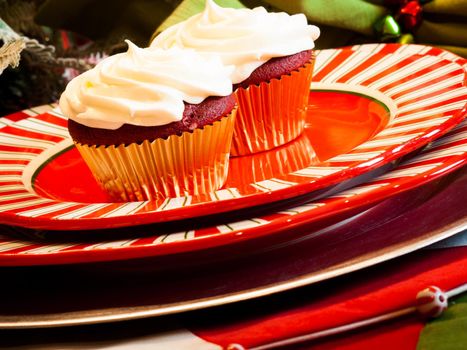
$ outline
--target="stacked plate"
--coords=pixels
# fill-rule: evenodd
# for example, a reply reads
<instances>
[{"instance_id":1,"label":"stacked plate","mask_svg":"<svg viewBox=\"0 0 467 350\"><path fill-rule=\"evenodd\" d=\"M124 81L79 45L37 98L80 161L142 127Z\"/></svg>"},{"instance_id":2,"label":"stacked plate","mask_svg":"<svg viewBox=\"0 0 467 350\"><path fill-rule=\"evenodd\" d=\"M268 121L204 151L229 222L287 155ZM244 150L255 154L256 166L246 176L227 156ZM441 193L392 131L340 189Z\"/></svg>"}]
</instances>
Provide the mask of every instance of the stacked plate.
<instances>
[{"instance_id":1,"label":"stacked plate","mask_svg":"<svg viewBox=\"0 0 467 350\"><path fill-rule=\"evenodd\" d=\"M425 46L411 45L402 46L381 44L320 51L317 56L306 131L298 139L278 149L246 157L232 158L227 183L223 189L206 195L168 198L160 202L111 203L95 182L69 138L64 117L58 113L53 105L34 108L0 119L3 126L0 130L0 221L3 234L0 238L0 266L6 267L59 265L70 264L69 268L105 266L107 272L117 261L130 263L133 270L143 267L175 274L190 265L236 258L266 250L311 236L326 240L326 233L337 227L344 227L376 205L409 190L414 190L462 167L467 161L467 124L464 120L467 102L466 61L445 51ZM28 315L0 314L0 327L25 327L100 322L115 319L106 311L89 318L86 312L49 315L45 312ZM239 300L214 291L195 298L184 292L177 298L153 306L151 311L132 315L138 317L176 312ZM453 230L408 245L394 244L378 259L362 259L355 270L419 248L459 231ZM267 282L261 292L247 294L252 297L268 294ZM308 283L334 276L324 273ZM373 248L369 246L360 251L361 256ZM344 255L337 265L348 263ZM321 261L323 269L330 265Z\"/></svg>"}]
</instances>

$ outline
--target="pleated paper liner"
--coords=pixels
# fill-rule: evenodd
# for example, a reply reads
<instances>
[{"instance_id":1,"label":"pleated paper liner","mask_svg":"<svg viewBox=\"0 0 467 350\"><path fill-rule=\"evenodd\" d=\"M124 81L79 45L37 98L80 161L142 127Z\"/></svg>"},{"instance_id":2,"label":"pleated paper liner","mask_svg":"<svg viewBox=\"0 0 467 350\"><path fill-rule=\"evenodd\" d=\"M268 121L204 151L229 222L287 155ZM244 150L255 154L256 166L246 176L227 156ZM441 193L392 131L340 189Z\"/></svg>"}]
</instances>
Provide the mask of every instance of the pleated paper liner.
<instances>
[{"instance_id":1,"label":"pleated paper liner","mask_svg":"<svg viewBox=\"0 0 467 350\"><path fill-rule=\"evenodd\" d=\"M237 156L255 153L271 149L287 143L299 136L303 130L305 122L306 110L308 103L309 89L312 77L312 73L315 59L313 58L299 69L277 79L244 88L238 88L235 93L239 107L232 144L231 156Z\"/></svg>"},{"instance_id":2,"label":"pleated paper liner","mask_svg":"<svg viewBox=\"0 0 467 350\"><path fill-rule=\"evenodd\" d=\"M111 146L102 146L75 144L96 179L115 201L132 201L155 200L165 197L179 197L187 194L194 195L211 192L220 189L227 178L229 155L233 130L237 109L235 108L230 114L210 125L197 129L192 132L184 132L181 136L174 135L164 139L157 139L151 142L147 140L140 144L135 143L127 145Z\"/></svg>"},{"instance_id":3,"label":"pleated paper liner","mask_svg":"<svg viewBox=\"0 0 467 350\"><path fill-rule=\"evenodd\" d=\"M271 150L251 155L239 157L234 157L230 159L230 168L227 183L229 187L240 188L246 184L262 182L263 180L276 179L278 180L283 176L296 171L320 162L307 135L303 134L289 143Z\"/></svg>"}]
</instances>

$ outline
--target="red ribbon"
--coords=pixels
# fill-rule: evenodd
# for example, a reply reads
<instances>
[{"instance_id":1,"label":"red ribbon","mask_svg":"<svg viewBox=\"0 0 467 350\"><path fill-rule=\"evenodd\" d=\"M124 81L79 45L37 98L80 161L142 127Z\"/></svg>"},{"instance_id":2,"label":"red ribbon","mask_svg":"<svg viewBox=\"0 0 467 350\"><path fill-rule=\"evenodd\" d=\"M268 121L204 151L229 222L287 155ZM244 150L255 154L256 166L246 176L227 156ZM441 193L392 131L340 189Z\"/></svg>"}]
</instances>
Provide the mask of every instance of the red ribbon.
<instances>
[{"instance_id":1,"label":"red ribbon","mask_svg":"<svg viewBox=\"0 0 467 350\"><path fill-rule=\"evenodd\" d=\"M411 0L413 1L408 1L405 5L400 8L396 16L396 20L402 27L406 31L412 32L420 25L422 18L422 7L418 0Z\"/></svg>"}]
</instances>

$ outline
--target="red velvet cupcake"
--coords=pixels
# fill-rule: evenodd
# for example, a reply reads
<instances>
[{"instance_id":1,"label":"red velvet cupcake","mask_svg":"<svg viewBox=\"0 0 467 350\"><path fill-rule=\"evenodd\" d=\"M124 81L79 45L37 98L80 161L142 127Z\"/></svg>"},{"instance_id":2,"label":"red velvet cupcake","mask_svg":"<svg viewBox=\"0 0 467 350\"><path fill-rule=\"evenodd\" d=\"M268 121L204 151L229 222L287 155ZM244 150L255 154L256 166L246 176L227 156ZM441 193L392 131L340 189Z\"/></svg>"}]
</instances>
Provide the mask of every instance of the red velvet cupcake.
<instances>
[{"instance_id":1,"label":"red velvet cupcake","mask_svg":"<svg viewBox=\"0 0 467 350\"><path fill-rule=\"evenodd\" d=\"M218 7L213 0L207 0L204 12L165 30L152 41L151 47L167 48L175 46L194 49L203 55L220 57L224 64L236 66L232 78L239 107L232 145L231 155L245 155L270 149L284 144L296 138L303 131L314 60L313 54L314 42L319 36L319 28L307 24L306 17L302 14L291 16L285 13L269 13L262 7L251 9L235 9Z\"/></svg>"},{"instance_id":2,"label":"red velvet cupcake","mask_svg":"<svg viewBox=\"0 0 467 350\"><path fill-rule=\"evenodd\" d=\"M230 78L231 68L223 66L219 59L206 59L191 50L174 49L166 50L155 50L141 49L130 43L128 51L105 59L94 68L71 81L62 96L59 104L64 114L69 117L69 131L78 149L97 180L115 201L139 201L212 192L222 187L227 177L229 153L234 124L236 109Z\"/></svg>"}]
</instances>

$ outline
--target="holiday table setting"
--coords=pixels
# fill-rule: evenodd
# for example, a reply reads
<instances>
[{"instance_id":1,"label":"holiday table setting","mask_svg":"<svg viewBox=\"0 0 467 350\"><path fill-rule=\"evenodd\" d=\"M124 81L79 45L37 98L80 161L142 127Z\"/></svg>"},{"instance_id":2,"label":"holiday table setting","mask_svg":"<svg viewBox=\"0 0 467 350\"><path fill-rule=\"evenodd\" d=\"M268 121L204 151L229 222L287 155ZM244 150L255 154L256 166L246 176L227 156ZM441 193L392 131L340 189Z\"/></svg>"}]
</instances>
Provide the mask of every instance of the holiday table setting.
<instances>
[{"instance_id":1,"label":"holiday table setting","mask_svg":"<svg viewBox=\"0 0 467 350\"><path fill-rule=\"evenodd\" d=\"M200 349L284 349L345 348L460 349L465 348L467 236L466 175L467 149L467 101L465 44L455 32L465 25L462 20L465 6L458 1L390 1L386 2L338 1L331 8L323 2L269 1L258 5L294 13L305 12L309 21L330 29L316 55L304 131L298 138L282 146L256 154L231 158L226 183L221 189L208 193L133 201L116 202L100 188L77 151L67 131L67 119L53 100L4 115L0 120L0 271L3 281L0 293L0 345L5 348ZM44 45L19 35L5 23L5 68L17 65L21 49L45 55L50 64L84 72L107 54L100 52L84 58L59 58ZM160 16L153 35L203 9L204 1L182 1L170 16ZM45 0L36 20L79 32L83 30L64 13L60 26L54 13L66 5ZM366 14L351 22L342 17L345 11ZM223 6L253 6L246 2L224 1ZM74 3L76 16L86 8L82 2ZM133 40L152 35L134 30ZM447 33L440 39L425 33ZM61 39L74 37L67 31Z\"/></svg>"}]
</instances>

